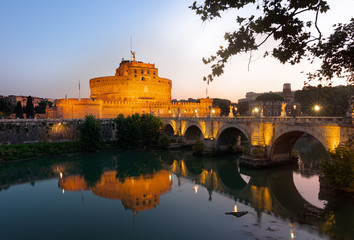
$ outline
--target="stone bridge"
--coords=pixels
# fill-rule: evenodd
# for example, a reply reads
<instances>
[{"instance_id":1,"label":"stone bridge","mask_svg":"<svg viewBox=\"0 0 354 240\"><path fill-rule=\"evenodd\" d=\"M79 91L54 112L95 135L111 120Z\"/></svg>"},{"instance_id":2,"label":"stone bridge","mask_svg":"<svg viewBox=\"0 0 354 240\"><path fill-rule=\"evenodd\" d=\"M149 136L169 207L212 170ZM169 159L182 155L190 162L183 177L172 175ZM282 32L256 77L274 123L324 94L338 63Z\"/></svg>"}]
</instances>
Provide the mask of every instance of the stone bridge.
<instances>
[{"instance_id":1,"label":"stone bridge","mask_svg":"<svg viewBox=\"0 0 354 240\"><path fill-rule=\"evenodd\" d=\"M292 159L291 153L292 149L298 138L304 134L308 134L314 137L321 142L325 149L332 151L340 144L350 140L354 133L353 124L351 118L335 117L253 117L221 117L215 118L211 117L203 118L162 118L164 125L163 131L169 136L174 138L179 142L192 144L198 140L203 142L205 147L217 150L224 150L233 145L248 145L249 152L246 154L253 160L257 159L275 162L279 162Z\"/></svg>"}]
</instances>

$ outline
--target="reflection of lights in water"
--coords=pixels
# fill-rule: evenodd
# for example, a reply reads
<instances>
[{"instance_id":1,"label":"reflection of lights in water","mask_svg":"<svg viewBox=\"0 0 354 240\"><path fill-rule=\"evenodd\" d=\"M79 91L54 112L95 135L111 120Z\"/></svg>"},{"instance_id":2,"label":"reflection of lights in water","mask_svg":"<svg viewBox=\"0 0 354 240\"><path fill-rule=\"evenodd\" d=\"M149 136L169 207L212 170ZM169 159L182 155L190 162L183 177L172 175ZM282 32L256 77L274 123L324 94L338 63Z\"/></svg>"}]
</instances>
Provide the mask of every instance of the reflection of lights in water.
<instances>
[{"instance_id":1,"label":"reflection of lights in water","mask_svg":"<svg viewBox=\"0 0 354 240\"><path fill-rule=\"evenodd\" d=\"M169 178L170 182L172 179L172 175L170 173Z\"/></svg>"},{"instance_id":2,"label":"reflection of lights in water","mask_svg":"<svg viewBox=\"0 0 354 240\"><path fill-rule=\"evenodd\" d=\"M60 172L60 178L63 178L63 174L64 173Z\"/></svg>"},{"instance_id":3,"label":"reflection of lights in water","mask_svg":"<svg viewBox=\"0 0 354 240\"><path fill-rule=\"evenodd\" d=\"M234 212L235 212L239 211L237 209L237 205L235 203L234 208Z\"/></svg>"},{"instance_id":4,"label":"reflection of lights in water","mask_svg":"<svg viewBox=\"0 0 354 240\"><path fill-rule=\"evenodd\" d=\"M294 239L295 238L294 229L293 231L294 226L291 222L289 225L290 229L290 239Z\"/></svg>"},{"instance_id":5,"label":"reflection of lights in water","mask_svg":"<svg viewBox=\"0 0 354 240\"><path fill-rule=\"evenodd\" d=\"M199 185L198 187L198 185L194 185L194 191L196 195L198 192Z\"/></svg>"},{"instance_id":6,"label":"reflection of lights in water","mask_svg":"<svg viewBox=\"0 0 354 240\"><path fill-rule=\"evenodd\" d=\"M64 188L63 190L62 188L62 194L66 193L65 192Z\"/></svg>"},{"instance_id":7,"label":"reflection of lights in water","mask_svg":"<svg viewBox=\"0 0 354 240\"><path fill-rule=\"evenodd\" d=\"M292 229L290 231L290 235L291 239L294 239L295 237L295 235Z\"/></svg>"}]
</instances>

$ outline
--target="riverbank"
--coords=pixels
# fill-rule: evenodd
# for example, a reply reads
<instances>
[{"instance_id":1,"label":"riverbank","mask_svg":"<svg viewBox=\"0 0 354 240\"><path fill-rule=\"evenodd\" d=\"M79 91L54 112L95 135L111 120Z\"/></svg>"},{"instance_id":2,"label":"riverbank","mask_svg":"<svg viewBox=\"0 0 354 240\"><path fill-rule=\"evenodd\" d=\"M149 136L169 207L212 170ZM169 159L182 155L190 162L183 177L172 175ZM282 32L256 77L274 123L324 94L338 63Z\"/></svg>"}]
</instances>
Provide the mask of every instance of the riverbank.
<instances>
[{"instance_id":1,"label":"riverbank","mask_svg":"<svg viewBox=\"0 0 354 240\"><path fill-rule=\"evenodd\" d=\"M12 162L35 158L42 157L57 155L80 152L85 152L82 145L79 141L65 141L63 142L42 142L23 144L0 145L0 163ZM107 141L102 144L99 150L108 150L117 149L116 143L112 141Z\"/></svg>"}]
</instances>

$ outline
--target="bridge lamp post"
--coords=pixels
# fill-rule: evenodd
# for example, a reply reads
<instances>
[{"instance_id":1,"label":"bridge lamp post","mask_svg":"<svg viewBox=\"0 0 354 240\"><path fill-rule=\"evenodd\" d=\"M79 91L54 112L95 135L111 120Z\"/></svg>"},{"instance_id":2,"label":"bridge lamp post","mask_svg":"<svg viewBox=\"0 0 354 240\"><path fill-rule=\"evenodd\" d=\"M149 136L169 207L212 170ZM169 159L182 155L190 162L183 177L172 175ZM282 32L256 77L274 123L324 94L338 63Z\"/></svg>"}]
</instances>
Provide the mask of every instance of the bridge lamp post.
<instances>
[{"instance_id":1,"label":"bridge lamp post","mask_svg":"<svg viewBox=\"0 0 354 240\"><path fill-rule=\"evenodd\" d=\"M257 115L259 111L259 108L257 107L256 106L253 110L254 115Z\"/></svg>"},{"instance_id":2,"label":"bridge lamp post","mask_svg":"<svg viewBox=\"0 0 354 240\"><path fill-rule=\"evenodd\" d=\"M321 106L320 106L316 104L313 108L313 110L317 113L319 113L321 109Z\"/></svg>"}]
</instances>

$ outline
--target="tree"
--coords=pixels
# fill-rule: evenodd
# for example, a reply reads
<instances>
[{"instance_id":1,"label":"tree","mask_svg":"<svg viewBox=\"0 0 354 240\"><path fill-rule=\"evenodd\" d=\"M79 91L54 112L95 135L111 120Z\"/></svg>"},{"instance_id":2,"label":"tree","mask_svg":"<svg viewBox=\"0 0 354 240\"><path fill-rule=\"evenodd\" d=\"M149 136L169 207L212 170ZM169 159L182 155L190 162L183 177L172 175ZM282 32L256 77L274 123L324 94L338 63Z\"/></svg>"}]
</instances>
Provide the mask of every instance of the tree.
<instances>
[{"instance_id":1,"label":"tree","mask_svg":"<svg viewBox=\"0 0 354 240\"><path fill-rule=\"evenodd\" d=\"M240 115L246 115L248 110L249 110L249 103L246 101L242 102L240 102L236 104L237 110Z\"/></svg>"},{"instance_id":2,"label":"tree","mask_svg":"<svg viewBox=\"0 0 354 240\"><path fill-rule=\"evenodd\" d=\"M161 119L152 115L153 114L143 114L141 115L142 133L142 139L144 143L145 146L150 144L153 143L157 143L159 138L162 131L163 123Z\"/></svg>"},{"instance_id":3,"label":"tree","mask_svg":"<svg viewBox=\"0 0 354 240\"><path fill-rule=\"evenodd\" d=\"M336 189L341 191L350 192L354 192L354 153L353 146L339 146L332 152L330 152L330 160L325 160L321 162L321 169L330 185Z\"/></svg>"},{"instance_id":4,"label":"tree","mask_svg":"<svg viewBox=\"0 0 354 240\"><path fill-rule=\"evenodd\" d=\"M348 101L351 95L354 95L354 86L338 87L325 87L320 86L316 87L306 87L301 90L295 92L295 97L296 101L300 103L302 112L306 115L316 115L318 114L328 116L345 116L349 106ZM321 111L316 114L313 109L315 105L321 106Z\"/></svg>"},{"instance_id":5,"label":"tree","mask_svg":"<svg viewBox=\"0 0 354 240\"><path fill-rule=\"evenodd\" d=\"M9 115L13 112L13 104L12 106L11 102L4 98L0 98L0 115L8 116Z\"/></svg>"},{"instance_id":6,"label":"tree","mask_svg":"<svg viewBox=\"0 0 354 240\"><path fill-rule=\"evenodd\" d=\"M352 18L349 24L338 24L333 34L330 35L326 42L319 42L319 44L312 49L313 55L324 60L322 63L321 68L314 73L309 73L308 75L310 80L314 79L318 79L320 80L324 79L328 81L335 75L338 77L342 77L347 79L347 82L354 83L354 40L354 18Z\"/></svg>"},{"instance_id":7,"label":"tree","mask_svg":"<svg viewBox=\"0 0 354 240\"><path fill-rule=\"evenodd\" d=\"M23 118L23 108L21 102L22 101L18 101L15 109L16 118Z\"/></svg>"},{"instance_id":8,"label":"tree","mask_svg":"<svg viewBox=\"0 0 354 240\"><path fill-rule=\"evenodd\" d=\"M51 101L43 100L39 103L38 109L37 107L35 108L36 112L36 113L40 113L42 114L46 113L46 107L48 106L50 107L54 104Z\"/></svg>"},{"instance_id":9,"label":"tree","mask_svg":"<svg viewBox=\"0 0 354 240\"><path fill-rule=\"evenodd\" d=\"M213 107L219 107L220 109L220 116L227 116L229 115L231 102L230 100L224 99L214 98L213 101Z\"/></svg>"},{"instance_id":10,"label":"tree","mask_svg":"<svg viewBox=\"0 0 354 240\"><path fill-rule=\"evenodd\" d=\"M99 149L103 141L102 131L102 127L101 122L92 115L86 115L85 117L85 121L81 124L79 128L80 134L80 141L81 143L83 148L89 151L94 151Z\"/></svg>"},{"instance_id":11,"label":"tree","mask_svg":"<svg viewBox=\"0 0 354 240\"><path fill-rule=\"evenodd\" d=\"M298 64L305 57L318 57L323 59L323 63L320 70L314 74L309 74L309 79L318 78L330 79L334 72L337 76L346 77L348 82L353 82L353 40L353 18L350 24L346 25L339 25L334 34L332 34L325 43L318 25L318 14L327 12L329 8L326 0L299 0L295 1L273 0L262 0L258 1L250 0L205 0L203 5L195 2L189 7L196 12L196 14L201 16L202 21L213 20L214 18L221 17L221 12L233 9L241 9L250 6L255 6L256 10L261 11L260 17L253 15L246 17L237 16L236 21L239 26L236 31L229 33L225 33L224 37L228 45L225 47L221 46L214 56L202 60L206 64L213 63L211 67L212 71L204 80L208 82L213 81L214 77L220 76L224 71L225 64L231 56L243 53L250 53L250 61L252 52L259 49L271 37L279 43L274 49L273 47L271 54L282 63ZM304 21L299 18L303 13L312 14L313 21ZM316 31L315 35L310 31L314 28ZM263 56L269 55L267 50Z\"/></svg>"},{"instance_id":12,"label":"tree","mask_svg":"<svg viewBox=\"0 0 354 240\"><path fill-rule=\"evenodd\" d=\"M34 118L35 114L34 107L32 100L32 98L30 95L28 98L27 96L26 112L26 117L29 118Z\"/></svg>"},{"instance_id":13,"label":"tree","mask_svg":"<svg viewBox=\"0 0 354 240\"><path fill-rule=\"evenodd\" d=\"M116 135L118 142L121 146L130 147L138 147L151 145L157 142L161 133L163 124L160 118L154 116L150 114L141 114L136 113L131 116L124 117L121 113L114 121L116 129Z\"/></svg>"}]
</instances>

